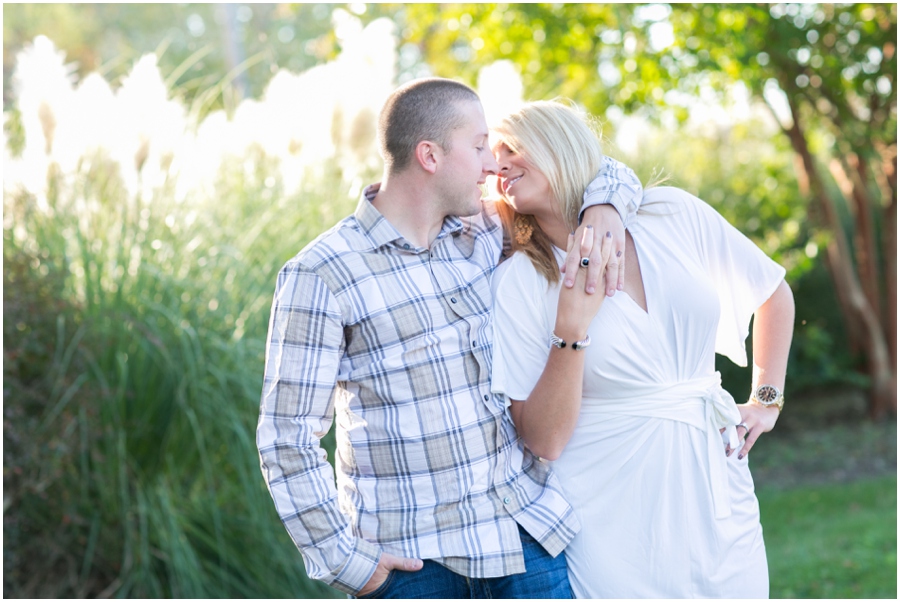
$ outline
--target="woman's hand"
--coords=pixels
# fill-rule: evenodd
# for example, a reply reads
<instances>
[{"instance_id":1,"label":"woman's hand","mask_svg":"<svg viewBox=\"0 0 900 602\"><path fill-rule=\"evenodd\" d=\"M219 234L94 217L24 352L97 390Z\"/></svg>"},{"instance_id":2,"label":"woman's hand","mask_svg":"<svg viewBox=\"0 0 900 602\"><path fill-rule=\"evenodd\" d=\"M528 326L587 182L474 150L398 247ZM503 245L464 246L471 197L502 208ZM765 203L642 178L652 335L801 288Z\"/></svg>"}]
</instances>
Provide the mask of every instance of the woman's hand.
<instances>
[{"instance_id":1,"label":"woman's hand","mask_svg":"<svg viewBox=\"0 0 900 602\"><path fill-rule=\"evenodd\" d=\"M586 283L583 287L588 294L592 294L600 285L605 287L605 295L612 297L616 291L624 289L625 229L621 218L613 205L594 205L585 210L582 224L575 233L576 240L582 240L582 235L588 233L594 234L593 253L580 255L569 253L561 271L565 274L564 288L571 288L575 283L581 257L589 257L590 261L586 276ZM608 233L611 237L609 251L604 257L600 254Z\"/></svg>"},{"instance_id":2,"label":"woman's hand","mask_svg":"<svg viewBox=\"0 0 900 602\"><path fill-rule=\"evenodd\" d=\"M746 431L744 426L738 425L738 437L746 437L744 444L739 453L738 460L746 457L757 440L762 433L769 432L773 429L780 413L777 407L766 407L751 401L737 406L742 418L742 425L746 425Z\"/></svg>"},{"instance_id":3,"label":"woman's hand","mask_svg":"<svg viewBox=\"0 0 900 602\"><path fill-rule=\"evenodd\" d=\"M560 337L569 342L583 339L591 322L602 304L605 295L588 294L585 289L585 283L589 280L588 268L598 261L605 266L612 249L612 235L608 232L599 239L599 245L591 227L586 227L577 243L575 235L569 234L567 248L568 257L589 258L588 267L579 266L574 268L574 286L570 288L560 287L555 333Z\"/></svg>"}]
</instances>

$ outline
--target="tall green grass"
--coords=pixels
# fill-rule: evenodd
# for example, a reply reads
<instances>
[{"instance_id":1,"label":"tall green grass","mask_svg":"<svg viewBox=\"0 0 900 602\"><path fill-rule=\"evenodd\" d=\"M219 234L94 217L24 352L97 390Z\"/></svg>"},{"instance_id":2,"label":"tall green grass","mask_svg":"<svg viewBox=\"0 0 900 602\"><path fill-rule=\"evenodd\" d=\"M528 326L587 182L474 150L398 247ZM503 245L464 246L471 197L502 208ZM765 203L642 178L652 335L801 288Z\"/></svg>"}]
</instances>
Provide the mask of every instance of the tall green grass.
<instances>
[{"instance_id":1,"label":"tall green grass","mask_svg":"<svg viewBox=\"0 0 900 602\"><path fill-rule=\"evenodd\" d=\"M288 198L281 192L276 166L262 156L223 165L215 195L177 202L170 186L143 200L129 197L114 165L98 154L77 175L51 176L50 212L41 210L27 193L4 197L4 593L14 597L324 597L336 593L306 578L301 559L280 522L260 474L255 437L268 315L277 269L313 237L352 210L354 203L338 170L312 182L302 193Z\"/></svg>"}]
</instances>

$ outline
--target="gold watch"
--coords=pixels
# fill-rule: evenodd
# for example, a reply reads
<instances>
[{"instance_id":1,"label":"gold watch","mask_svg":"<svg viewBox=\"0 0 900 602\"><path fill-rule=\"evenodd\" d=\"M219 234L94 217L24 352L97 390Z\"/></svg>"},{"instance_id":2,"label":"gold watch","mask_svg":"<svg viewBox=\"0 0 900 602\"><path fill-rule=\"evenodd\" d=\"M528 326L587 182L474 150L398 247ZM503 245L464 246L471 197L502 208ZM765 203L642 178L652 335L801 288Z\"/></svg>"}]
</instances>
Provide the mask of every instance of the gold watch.
<instances>
[{"instance_id":1,"label":"gold watch","mask_svg":"<svg viewBox=\"0 0 900 602\"><path fill-rule=\"evenodd\" d=\"M772 385L764 384L758 386L751 395L750 401L766 407L776 406L781 413L784 403L784 395L778 388Z\"/></svg>"}]
</instances>

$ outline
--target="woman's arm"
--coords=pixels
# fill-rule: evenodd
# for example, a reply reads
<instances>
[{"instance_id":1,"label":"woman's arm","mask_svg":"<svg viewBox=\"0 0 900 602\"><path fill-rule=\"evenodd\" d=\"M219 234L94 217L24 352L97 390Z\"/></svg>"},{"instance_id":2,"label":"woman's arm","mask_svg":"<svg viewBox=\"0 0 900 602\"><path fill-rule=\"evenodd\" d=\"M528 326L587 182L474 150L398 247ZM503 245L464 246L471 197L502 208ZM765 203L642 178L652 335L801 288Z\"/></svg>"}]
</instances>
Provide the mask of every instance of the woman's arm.
<instances>
[{"instance_id":1,"label":"woman's arm","mask_svg":"<svg viewBox=\"0 0 900 602\"><path fill-rule=\"evenodd\" d=\"M586 268L578 267L576 271L575 287L569 288L561 286L554 334L567 343L563 348L551 347L547 363L541 376L527 400L512 400L510 411L518 432L534 455L551 460L556 460L571 437L580 412L584 366L584 351L573 349L571 343L585 339L588 327L605 299L603 294L587 294L583 288L588 274ZM607 259L612 247L612 235L601 238L602 259ZM582 240L581 251L583 257L589 257L593 241L587 234ZM571 255L574 237L570 234L568 247Z\"/></svg>"},{"instance_id":2,"label":"woman's arm","mask_svg":"<svg viewBox=\"0 0 900 602\"><path fill-rule=\"evenodd\" d=\"M752 391L762 384L773 385L783 392L785 383L788 355L792 338L794 322L794 302L791 290L784 280L770 297L755 313L753 328L753 366ZM750 401L738 406L744 423L749 430L744 445L739 454L739 458L746 456L758 438L762 433L771 431L780 413L777 407L766 407Z\"/></svg>"}]
</instances>

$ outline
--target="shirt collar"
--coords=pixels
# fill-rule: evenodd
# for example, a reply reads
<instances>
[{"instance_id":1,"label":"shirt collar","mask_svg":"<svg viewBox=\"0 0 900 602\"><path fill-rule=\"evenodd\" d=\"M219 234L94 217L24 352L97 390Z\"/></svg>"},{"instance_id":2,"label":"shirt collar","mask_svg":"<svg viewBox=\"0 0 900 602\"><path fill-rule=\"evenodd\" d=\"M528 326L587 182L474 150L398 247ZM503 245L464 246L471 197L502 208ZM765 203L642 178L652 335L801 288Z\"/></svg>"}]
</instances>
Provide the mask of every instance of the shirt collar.
<instances>
[{"instance_id":1,"label":"shirt collar","mask_svg":"<svg viewBox=\"0 0 900 602\"><path fill-rule=\"evenodd\" d=\"M408 249L415 249L374 206L372 202L379 190L381 182L369 185L364 189L354 214L357 221L376 249L377 248L394 243L398 246ZM456 216L447 216L444 220L441 230L435 240L439 240L448 235L457 235L463 231L464 225L461 219Z\"/></svg>"}]
</instances>

